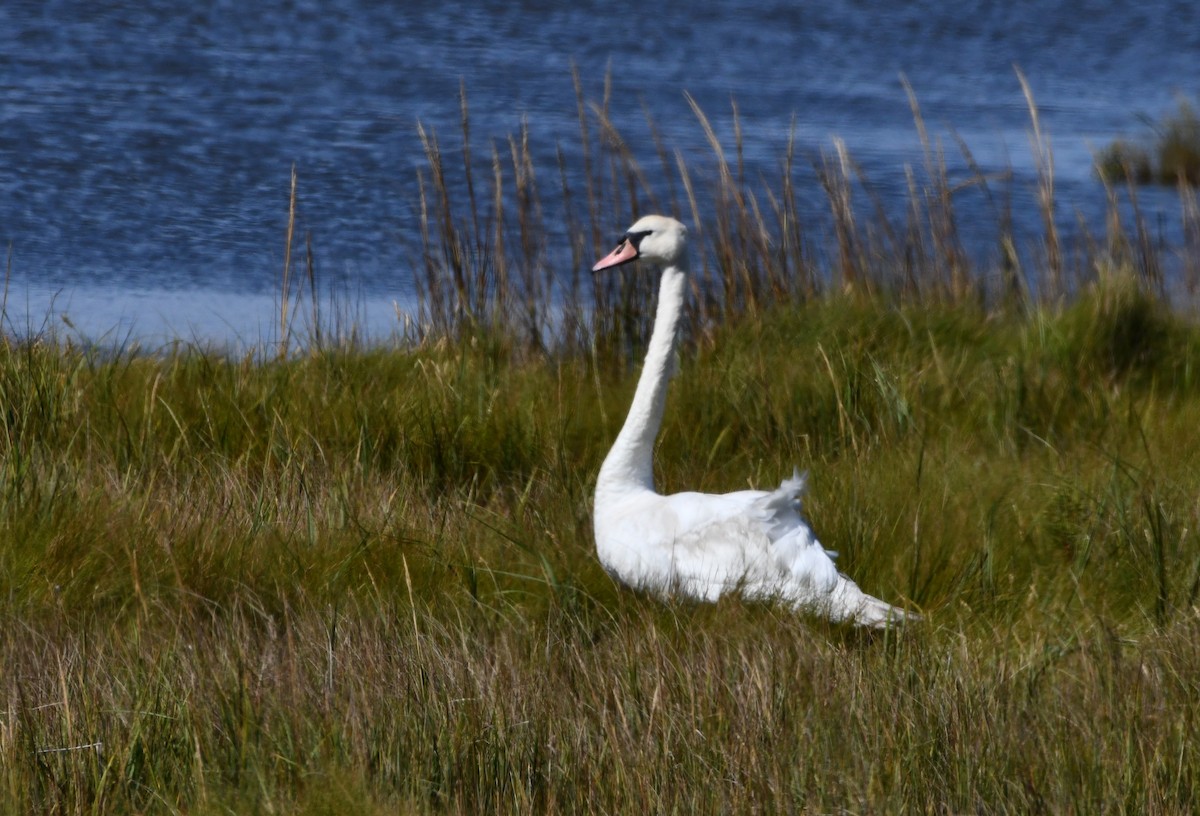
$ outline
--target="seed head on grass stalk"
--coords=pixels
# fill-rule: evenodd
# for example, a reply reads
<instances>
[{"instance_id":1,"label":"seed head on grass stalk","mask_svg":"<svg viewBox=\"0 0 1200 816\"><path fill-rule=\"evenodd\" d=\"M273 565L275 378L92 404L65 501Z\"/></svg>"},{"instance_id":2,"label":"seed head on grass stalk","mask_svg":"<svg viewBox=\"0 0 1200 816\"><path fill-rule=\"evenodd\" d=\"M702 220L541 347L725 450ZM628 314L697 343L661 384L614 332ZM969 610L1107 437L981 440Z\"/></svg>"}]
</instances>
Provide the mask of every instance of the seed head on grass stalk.
<instances>
[{"instance_id":1,"label":"seed head on grass stalk","mask_svg":"<svg viewBox=\"0 0 1200 816\"><path fill-rule=\"evenodd\" d=\"M1029 110L1031 125L1030 143L1033 151L1038 177L1037 195L1043 226L1043 246L1046 267L1044 283L1045 295L1053 300L1065 296L1064 266L1056 219L1053 152L1048 139L1041 129L1039 112L1029 83L1020 68L1013 66Z\"/></svg>"},{"instance_id":2,"label":"seed head on grass stalk","mask_svg":"<svg viewBox=\"0 0 1200 816\"><path fill-rule=\"evenodd\" d=\"M292 286L291 277L291 257L295 225L297 194L297 175L294 163L291 170L288 217L286 230L284 259L280 290L280 312L278 357L284 360L288 354L290 343L290 295Z\"/></svg>"}]
</instances>

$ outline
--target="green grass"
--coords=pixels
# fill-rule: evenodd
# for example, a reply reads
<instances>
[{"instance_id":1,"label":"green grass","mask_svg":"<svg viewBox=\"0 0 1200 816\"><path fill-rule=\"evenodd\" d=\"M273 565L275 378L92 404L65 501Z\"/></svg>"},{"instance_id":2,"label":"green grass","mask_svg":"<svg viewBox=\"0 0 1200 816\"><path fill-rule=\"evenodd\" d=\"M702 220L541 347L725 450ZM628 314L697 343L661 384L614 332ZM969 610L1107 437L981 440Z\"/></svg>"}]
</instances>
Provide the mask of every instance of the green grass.
<instances>
[{"instance_id":1,"label":"green grass","mask_svg":"<svg viewBox=\"0 0 1200 816\"><path fill-rule=\"evenodd\" d=\"M591 482L630 397L634 375L609 361L541 356L511 363L495 343L430 344L407 351L331 351L264 364L193 352L100 357L49 343L7 341L0 349L2 424L0 659L7 702L0 718L0 812L123 813L743 812L1072 811L1188 812L1200 781L1198 598L1200 331L1133 287L1110 283L1065 309L989 315L965 305L902 307L877 298L831 297L742 319L686 355L670 399L657 465L663 489L728 490L775 483L796 463L813 471L809 513L818 532L869 592L922 608L928 622L886 635L865 634L730 599L714 607L664 603L617 588L595 562L590 531Z\"/></svg>"}]
</instances>

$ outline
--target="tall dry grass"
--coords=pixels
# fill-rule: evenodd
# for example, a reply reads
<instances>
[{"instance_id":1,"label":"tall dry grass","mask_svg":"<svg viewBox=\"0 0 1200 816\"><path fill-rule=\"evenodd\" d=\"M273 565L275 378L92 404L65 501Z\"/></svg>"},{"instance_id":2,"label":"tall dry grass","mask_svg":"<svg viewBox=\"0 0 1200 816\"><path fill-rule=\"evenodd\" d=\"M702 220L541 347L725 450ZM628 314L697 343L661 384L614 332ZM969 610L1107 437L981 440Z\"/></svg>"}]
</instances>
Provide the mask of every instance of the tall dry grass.
<instances>
[{"instance_id":1,"label":"tall dry grass","mask_svg":"<svg viewBox=\"0 0 1200 816\"><path fill-rule=\"evenodd\" d=\"M465 89L461 90L460 156L447 157L434 133L420 129L427 165L418 174L423 260L412 272L421 294L417 334L424 337L458 337L464 330L495 329L517 348L578 353L596 348L627 349L644 337L652 317L653 281L634 272L592 277L585 272L631 220L650 211L668 212L690 224L694 249L688 325L695 336L709 335L722 323L782 302L800 302L832 292L852 292L910 302L980 303L987 309L1026 308L1033 299L1050 304L1070 299L1115 268L1129 273L1149 289L1168 290L1177 306L1180 292L1194 290L1196 273L1189 265L1197 195L1186 183L1180 187L1180 231L1185 245L1168 252L1139 209L1136 186L1105 183L1109 208L1103 230L1080 221L1072 238L1063 237L1062 223L1076 203L1061 201L1056 189L1053 149L1041 121L1032 86L1018 70L1017 80L1030 114L1030 142L1036 178L1021 180L1009 169L982 168L961 138L949 146L929 133L915 91L903 80L922 150L920 165L904 168L909 192L902 208L886 202L841 139L814 155L802 156L793 134L779 147L778 173L750 179L745 168L742 126L735 102L730 113L732 143L723 142L704 110L688 96L698 131L710 149L710 160L698 167L664 140L648 111L645 123L653 144L634 150L611 117L607 81L601 99L589 102L576 74L581 165L570 164L560 148L556 167L536 169L528 124L503 145L492 144L490 177L478 179ZM828 216L814 224L795 191L811 170L824 197ZM993 242L963 241L962 211L995 218ZM1013 198L1031 192L1041 231L1018 232L1012 212ZM545 199L562 208L546 218ZM956 152L953 172L946 151Z\"/></svg>"}]
</instances>

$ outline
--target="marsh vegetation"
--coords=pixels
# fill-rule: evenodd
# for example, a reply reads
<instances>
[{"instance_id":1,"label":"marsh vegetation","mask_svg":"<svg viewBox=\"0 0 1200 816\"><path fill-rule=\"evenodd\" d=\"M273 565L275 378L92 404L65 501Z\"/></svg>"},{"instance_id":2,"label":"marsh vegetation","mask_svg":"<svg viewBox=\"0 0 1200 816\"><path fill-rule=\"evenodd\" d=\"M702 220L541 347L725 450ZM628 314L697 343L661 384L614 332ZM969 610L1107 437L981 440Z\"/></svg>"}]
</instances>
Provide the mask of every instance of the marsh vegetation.
<instances>
[{"instance_id":1,"label":"marsh vegetation","mask_svg":"<svg viewBox=\"0 0 1200 816\"><path fill-rule=\"evenodd\" d=\"M1175 110L1164 115L1158 120L1145 119L1149 134L1138 140L1123 138L1111 142L1100 151L1096 158L1097 169L1102 178L1115 182L1130 181L1140 184L1184 185L1193 187L1200 183L1200 118L1191 102L1180 96Z\"/></svg>"},{"instance_id":2,"label":"marsh vegetation","mask_svg":"<svg viewBox=\"0 0 1200 816\"><path fill-rule=\"evenodd\" d=\"M398 347L365 346L337 330L286 343L312 310L294 293L281 313L280 346L242 358L183 345L154 352L84 347L50 335L0 340L0 679L0 813L964 812L1191 812L1200 784L1200 541L1200 332L1192 312L1200 258L1195 191L1181 190L1180 245L1163 249L1114 187L1108 229L1068 241L1057 228L1052 156L1035 135L1045 229L1033 245L1016 245L998 189L994 251L976 258L961 243L954 196L993 181L953 178L930 141L901 220L870 206L870 187L840 144L817 161L831 229L811 235L795 216L794 145L784 145L779 179L749 180L698 109L716 159L696 168L661 146L657 172L639 164L603 112L579 99L587 189L560 189L568 208L552 217L540 208L539 187L566 178L527 159L533 127L494 147L483 179L469 150L449 155L430 132L418 191L427 219L419 279L424 306ZM878 635L832 626L766 605L665 603L617 587L594 559L589 499L597 468L627 409L651 307L653 282L634 273L593 280L582 272L633 214L674 211L697 227L690 326L657 457L662 488L719 491L776 484L797 463L813 472L807 510L816 531L866 591L922 609L924 624ZM578 273L560 274L545 236L562 238Z\"/></svg>"}]
</instances>

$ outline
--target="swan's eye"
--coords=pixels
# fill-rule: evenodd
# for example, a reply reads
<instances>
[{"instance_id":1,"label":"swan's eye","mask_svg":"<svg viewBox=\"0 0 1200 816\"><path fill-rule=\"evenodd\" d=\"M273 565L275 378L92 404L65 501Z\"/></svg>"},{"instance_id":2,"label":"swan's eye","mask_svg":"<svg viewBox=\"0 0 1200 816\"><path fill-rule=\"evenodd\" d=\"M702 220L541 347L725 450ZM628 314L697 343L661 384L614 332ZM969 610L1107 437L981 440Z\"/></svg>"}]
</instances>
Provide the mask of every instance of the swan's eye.
<instances>
[{"instance_id":1,"label":"swan's eye","mask_svg":"<svg viewBox=\"0 0 1200 816\"><path fill-rule=\"evenodd\" d=\"M650 230L634 233L628 233L624 239L627 240L633 245L635 249L640 249L640 244L644 238L653 232Z\"/></svg>"}]
</instances>

